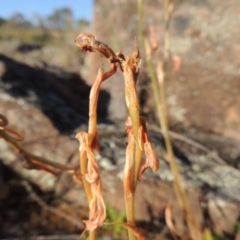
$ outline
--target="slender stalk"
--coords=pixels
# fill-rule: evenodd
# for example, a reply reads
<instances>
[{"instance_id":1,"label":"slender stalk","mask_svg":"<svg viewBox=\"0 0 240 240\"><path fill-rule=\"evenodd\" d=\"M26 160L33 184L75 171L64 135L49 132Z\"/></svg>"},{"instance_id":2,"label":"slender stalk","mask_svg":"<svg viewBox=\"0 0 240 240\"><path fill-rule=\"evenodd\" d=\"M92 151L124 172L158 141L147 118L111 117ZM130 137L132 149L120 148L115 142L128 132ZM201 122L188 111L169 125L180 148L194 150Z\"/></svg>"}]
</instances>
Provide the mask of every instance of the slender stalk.
<instances>
[{"instance_id":1,"label":"slender stalk","mask_svg":"<svg viewBox=\"0 0 240 240\"><path fill-rule=\"evenodd\" d=\"M137 77L134 73L129 63L130 59L127 59L123 66L124 70L125 88L125 93L126 103L129 113L131 119L134 136L135 141L134 156L134 164L133 185L135 189L137 187L136 186L138 178L138 174L140 167L142 159L142 147L141 138L139 137L140 121L139 105L137 92L136 87Z\"/></svg>"},{"instance_id":2,"label":"slender stalk","mask_svg":"<svg viewBox=\"0 0 240 240\"><path fill-rule=\"evenodd\" d=\"M109 71L104 74L103 75L102 68L99 69L96 79L91 89L89 99L90 99L89 104L89 115L88 134L88 143L91 148L98 148L98 143L97 122L97 106L100 88L102 82L104 81L116 72L116 65L114 64L113 63ZM84 175L88 173L88 159L85 151L81 155L81 150L80 152L80 157L81 171L82 175ZM91 189L91 184L83 178L83 182L85 190L87 195L89 205L93 197L93 195ZM91 240L95 240L96 236L96 230L89 232L89 239Z\"/></svg>"},{"instance_id":3,"label":"slender stalk","mask_svg":"<svg viewBox=\"0 0 240 240\"><path fill-rule=\"evenodd\" d=\"M133 225L131 226L135 226L135 209L134 211L135 207L134 200L134 195L131 197L127 197L125 196L126 215L127 217L127 223ZM128 229L128 232L129 240L137 240L136 236L134 234L131 230Z\"/></svg>"},{"instance_id":4,"label":"slender stalk","mask_svg":"<svg viewBox=\"0 0 240 240\"><path fill-rule=\"evenodd\" d=\"M161 126L164 138L170 164L171 170L174 176L174 189L178 200L181 207L185 210L187 223L191 238L198 240L202 239L200 231L197 228L195 224L189 202L183 183L179 169L176 163L173 149L169 134L168 120L167 113L166 95L165 90L165 82L167 66L169 60L170 52L170 48L169 25L170 21L169 0L164 0L164 19L165 23L164 46L164 56L163 65L161 62L158 67L158 78L155 72L151 54L150 46L148 46L144 39L143 16L143 0L138 0L139 32L142 45L146 58L152 84L155 102L158 114L159 121Z\"/></svg>"},{"instance_id":5,"label":"slender stalk","mask_svg":"<svg viewBox=\"0 0 240 240\"><path fill-rule=\"evenodd\" d=\"M87 173L87 166L88 160L86 154L87 153L85 153L80 156L80 164L81 174L83 175ZM91 186L90 185L84 178L82 179L85 191L87 196L88 202L89 204L92 198ZM95 240L96 238L96 230L95 230L91 232L89 232L89 238L87 239L91 240Z\"/></svg>"},{"instance_id":6,"label":"slender stalk","mask_svg":"<svg viewBox=\"0 0 240 240\"><path fill-rule=\"evenodd\" d=\"M88 240L95 240L96 238L96 230L92 231L89 233L89 235Z\"/></svg>"},{"instance_id":7,"label":"slender stalk","mask_svg":"<svg viewBox=\"0 0 240 240\"><path fill-rule=\"evenodd\" d=\"M144 35L143 13L143 0L138 0L138 28L139 36L142 48L143 48L143 51L146 58L146 61L149 72L152 85L152 87L154 95L154 99L156 106L160 106L160 96L158 83L156 75L154 68L154 63L153 65L152 57L150 51L150 47L148 47L145 42Z\"/></svg>"},{"instance_id":8,"label":"slender stalk","mask_svg":"<svg viewBox=\"0 0 240 240\"><path fill-rule=\"evenodd\" d=\"M131 175L129 179L130 188L132 192L128 195L125 188L125 201L127 216L127 222L135 227L135 219L134 208L135 210L134 201L134 195L137 183L142 157L141 137L139 136L140 122L139 106L137 93L136 88L137 76L139 75L133 70L133 66L131 66L131 59L127 58L123 65L123 70L125 82L125 93L126 103L129 113L131 119L134 137L134 147L132 153L128 153L132 155L133 162L133 166ZM129 238L131 240L137 239L131 230L128 230Z\"/></svg>"},{"instance_id":9,"label":"slender stalk","mask_svg":"<svg viewBox=\"0 0 240 240\"><path fill-rule=\"evenodd\" d=\"M80 164L81 174L83 175L87 173L87 166L88 160L85 152L84 154L80 155L80 160L81 158ZM89 203L92 198L92 194L90 186L90 185L83 177L83 183L85 190L88 200Z\"/></svg>"}]
</instances>

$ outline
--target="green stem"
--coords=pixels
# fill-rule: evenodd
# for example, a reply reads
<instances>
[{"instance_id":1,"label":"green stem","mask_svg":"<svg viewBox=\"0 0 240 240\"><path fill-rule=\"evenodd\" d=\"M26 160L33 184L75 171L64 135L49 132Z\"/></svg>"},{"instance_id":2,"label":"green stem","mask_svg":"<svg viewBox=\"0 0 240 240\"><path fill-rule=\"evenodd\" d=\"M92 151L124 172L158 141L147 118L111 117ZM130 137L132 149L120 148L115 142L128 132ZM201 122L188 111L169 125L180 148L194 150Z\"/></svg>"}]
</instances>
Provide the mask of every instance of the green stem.
<instances>
[{"instance_id":1,"label":"green stem","mask_svg":"<svg viewBox=\"0 0 240 240\"><path fill-rule=\"evenodd\" d=\"M143 51L146 58L146 61L150 76L152 87L154 95L154 99L155 103L156 106L160 106L160 96L158 83L156 75L154 68L153 62L151 58L152 57L149 52L148 54L147 51L144 37L143 16L143 0L138 0L138 28L139 36L142 48L143 48Z\"/></svg>"},{"instance_id":2,"label":"green stem","mask_svg":"<svg viewBox=\"0 0 240 240\"><path fill-rule=\"evenodd\" d=\"M95 240L96 238L96 230L95 230L89 233L89 235L88 240Z\"/></svg>"},{"instance_id":3,"label":"green stem","mask_svg":"<svg viewBox=\"0 0 240 240\"><path fill-rule=\"evenodd\" d=\"M142 45L146 58L152 84L155 102L157 109L159 121L161 126L164 138L169 160L171 171L174 176L174 189L180 205L185 209L187 223L191 237L197 240L201 239L201 234L195 225L192 213L186 191L184 187L180 172L178 167L176 163L173 149L169 134L168 120L167 113L166 95L165 90L165 75L170 54L169 27L170 20L169 7L169 0L164 0L164 18L165 22L164 45L164 60L162 65L158 66L159 74L158 79L155 72L151 54L150 51L147 51L144 39L143 16L143 0L138 0L139 32Z\"/></svg>"},{"instance_id":4,"label":"green stem","mask_svg":"<svg viewBox=\"0 0 240 240\"><path fill-rule=\"evenodd\" d=\"M135 212L134 203L134 195L137 183L138 177L138 173L140 168L142 157L142 150L140 144L141 138L139 138L140 121L139 106L137 93L136 88L137 76L131 68L130 60L129 57L123 65L124 72L125 88L125 94L126 102L129 113L131 119L134 136L134 146L133 157L134 161L133 166L130 182L130 188L132 192L131 196L126 196L126 190L125 193L125 201L127 216L127 222L135 227L135 219L134 210ZM128 230L129 240L137 240L136 236L134 235L132 231Z\"/></svg>"},{"instance_id":5,"label":"green stem","mask_svg":"<svg viewBox=\"0 0 240 240\"><path fill-rule=\"evenodd\" d=\"M135 226L135 213L134 208L135 210L134 201L134 195L130 196L132 197L126 197L125 195L125 202L126 210L127 220L128 224L130 224L134 226ZM136 236L134 234L131 230L128 230L128 232L129 240L137 240Z\"/></svg>"},{"instance_id":6,"label":"green stem","mask_svg":"<svg viewBox=\"0 0 240 240\"><path fill-rule=\"evenodd\" d=\"M85 153L81 155L80 156L80 160L81 158L80 164L81 174L83 175L87 174L87 165L88 161L86 153ZM83 183L85 190L88 200L89 203L92 198L91 186L89 182L84 179L86 178L83 178Z\"/></svg>"},{"instance_id":7,"label":"green stem","mask_svg":"<svg viewBox=\"0 0 240 240\"><path fill-rule=\"evenodd\" d=\"M134 75L127 59L125 64L123 65L124 67L125 90L125 94L126 102L130 117L131 118L132 126L134 134L135 145L134 152L134 162L133 183L133 189L135 189L137 184L138 178L138 173L140 169L142 158L141 139L141 137L139 137L140 121L139 105L137 92L136 88L136 84L137 80L135 75Z\"/></svg>"}]
</instances>

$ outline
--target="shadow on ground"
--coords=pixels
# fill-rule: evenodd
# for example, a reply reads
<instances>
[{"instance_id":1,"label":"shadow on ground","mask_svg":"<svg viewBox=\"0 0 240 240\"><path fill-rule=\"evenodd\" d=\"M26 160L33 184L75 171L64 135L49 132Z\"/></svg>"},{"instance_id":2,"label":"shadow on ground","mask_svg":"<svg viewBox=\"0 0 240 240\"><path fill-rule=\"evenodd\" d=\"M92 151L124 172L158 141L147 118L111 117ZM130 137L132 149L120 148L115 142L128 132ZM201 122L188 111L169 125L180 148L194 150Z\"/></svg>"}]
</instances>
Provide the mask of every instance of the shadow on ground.
<instances>
[{"instance_id":1,"label":"shadow on ground","mask_svg":"<svg viewBox=\"0 0 240 240\"><path fill-rule=\"evenodd\" d=\"M88 109L90 88L78 74L66 72L60 68L50 66L45 64L44 69L36 66L30 66L16 61L4 55L0 54L0 62L4 69L0 74L0 89L1 89L17 99L23 99L23 101L34 105L40 109L51 121L54 126L62 133L70 132L83 123L86 123L88 118ZM106 120L107 116L107 108L110 97L106 91L101 90L99 97L98 115L99 119Z\"/></svg>"}]
</instances>

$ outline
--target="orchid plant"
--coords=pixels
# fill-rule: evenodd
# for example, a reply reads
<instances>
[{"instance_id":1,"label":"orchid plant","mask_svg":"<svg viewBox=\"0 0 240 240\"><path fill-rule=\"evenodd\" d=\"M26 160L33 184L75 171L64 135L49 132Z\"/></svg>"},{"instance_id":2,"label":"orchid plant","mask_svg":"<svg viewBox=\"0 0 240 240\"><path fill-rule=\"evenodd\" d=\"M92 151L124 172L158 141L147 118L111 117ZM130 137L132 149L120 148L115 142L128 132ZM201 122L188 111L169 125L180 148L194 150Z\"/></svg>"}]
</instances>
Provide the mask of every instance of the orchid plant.
<instances>
[{"instance_id":1,"label":"orchid plant","mask_svg":"<svg viewBox=\"0 0 240 240\"><path fill-rule=\"evenodd\" d=\"M82 236L88 231L89 235L88 239L92 240L96 240L96 229L105 224L118 224L127 229L130 240L141 240L145 239L142 230L135 225L134 199L138 180L147 168L151 168L154 172L159 169L159 162L149 138L146 125L146 118L140 117L139 110L139 104L136 86L140 70L141 62L141 57L138 47L136 46L132 56L126 57L120 52L116 53L106 44L95 39L94 35L87 33L82 33L75 39L75 45L83 52L94 52L105 58L111 65L109 70L105 74L100 66L97 76L90 93L88 132L80 132L75 136L79 141L80 164L74 167L69 167L32 154L23 148L18 142L23 140L22 136L14 130L7 126L8 121L5 116L0 114L0 137L4 139L9 145L21 155L26 167L32 169L44 170L56 175L58 171L64 171L72 174L75 181L79 184L83 183L89 203L89 220L84 220L85 226ZM126 150L126 160L124 170L123 186L127 219L127 223L106 223L106 208L102 194L102 185L98 166L95 155L95 152L100 150L99 143L97 125L97 108L99 93L102 82L109 80L110 77L115 74L118 68L123 74L125 85L125 99L129 114L125 122L125 127L128 140ZM145 154L145 160L142 159Z\"/></svg>"},{"instance_id":2,"label":"orchid plant","mask_svg":"<svg viewBox=\"0 0 240 240\"><path fill-rule=\"evenodd\" d=\"M136 85L140 69L141 61L140 53L136 45L133 55L126 58L121 52L116 53L106 44L95 39L92 34L82 33L75 39L75 45L83 52L94 52L105 58L111 65L110 70L104 74L100 68L95 82L90 93L89 124L88 134L80 132L77 136L80 142L80 153L81 171L85 188L88 195L90 212L89 219L86 223L86 230L90 230L90 238L95 235L94 230L99 226L103 225L105 219L106 213L105 207L101 193L101 186L99 174L96 161L93 150L99 150L97 127L97 105L100 87L101 83L106 80L114 74L118 67L123 73L125 84L125 100L129 112L129 116L125 122L126 131L128 138L128 142L126 150L126 160L124 170L124 177L123 181L127 219L127 223L122 225L128 229L130 240L137 239L144 239L142 231L135 227L134 198L136 188L138 180L145 170L149 167L156 171L159 169L159 163L147 133L146 120L139 115L139 105ZM143 152L145 155L145 161L142 162Z\"/></svg>"}]
</instances>

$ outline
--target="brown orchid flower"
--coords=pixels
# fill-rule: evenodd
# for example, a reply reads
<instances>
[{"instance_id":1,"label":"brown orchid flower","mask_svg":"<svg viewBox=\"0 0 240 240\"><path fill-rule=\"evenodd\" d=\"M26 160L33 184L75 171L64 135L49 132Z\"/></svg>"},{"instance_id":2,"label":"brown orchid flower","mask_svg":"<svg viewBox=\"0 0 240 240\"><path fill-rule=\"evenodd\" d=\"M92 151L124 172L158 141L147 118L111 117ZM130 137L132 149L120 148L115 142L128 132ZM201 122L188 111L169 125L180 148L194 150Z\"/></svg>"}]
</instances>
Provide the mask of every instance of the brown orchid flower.
<instances>
[{"instance_id":1,"label":"brown orchid flower","mask_svg":"<svg viewBox=\"0 0 240 240\"><path fill-rule=\"evenodd\" d=\"M150 167L153 171L157 171L159 168L159 162L157 158L156 154L150 141L149 138L146 125L146 121L145 118L141 117L140 120L140 125L138 137L139 137L138 142L141 148L143 148L143 150L145 154L145 160L142 164L138 175L138 179L143 174L146 169ZM134 134L133 133L132 125L130 117L128 117L125 123L126 131L128 135L128 137L132 137L130 136Z\"/></svg>"},{"instance_id":2,"label":"brown orchid flower","mask_svg":"<svg viewBox=\"0 0 240 240\"><path fill-rule=\"evenodd\" d=\"M150 141L149 138L146 125L146 121L145 118L141 117L140 119L141 123L141 132L143 144L144 152L146 157L145 161L142 166L139 173L139 178L143 172L149 167L154 171L157 171L159 168L159 162L157 158L156 154Z\"/></svg>"},{"instance_id":3,"label":"brown orchid flower","mask_svg":"<svg viewBox=\"0 0 240 240\"><path fill-rule=\"evenodd\" d=\"M87 33L81 33L75 40L75 45L83 52L95 52L99 54L102 57L106 58L110 63L114 63L116 62L121 63L124 58L123 54L116 55L112 49L106 44L95 39L95 36L91 34Z\"/></svg>"},{"instance_id":4,"label":"brown orchid flower","mask_svg":"<svg viewBox=\"0 0 240 240\"><path fill-rule=\"evenodd\" d=\"M85 228L83 234L88 230L91 231L95 230L97 227L102 226L105 220L106 216L106 209L105 204L103 200L102 193L101 180L100 182L99 171L98 166L92 149L90 144L89 143L89 134L85 132L81 132L76 135L80 143L80 156L82 156L86 154L88 159L87 168L87 173L83 176L86 181L89 182L90 186L91 186L92 198L89 203L90 212L89 216L89 220L85 220L86 227Z\"/></svg>"}]
</instances>

